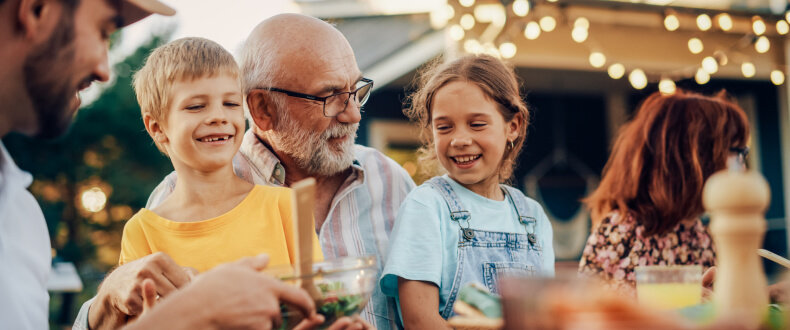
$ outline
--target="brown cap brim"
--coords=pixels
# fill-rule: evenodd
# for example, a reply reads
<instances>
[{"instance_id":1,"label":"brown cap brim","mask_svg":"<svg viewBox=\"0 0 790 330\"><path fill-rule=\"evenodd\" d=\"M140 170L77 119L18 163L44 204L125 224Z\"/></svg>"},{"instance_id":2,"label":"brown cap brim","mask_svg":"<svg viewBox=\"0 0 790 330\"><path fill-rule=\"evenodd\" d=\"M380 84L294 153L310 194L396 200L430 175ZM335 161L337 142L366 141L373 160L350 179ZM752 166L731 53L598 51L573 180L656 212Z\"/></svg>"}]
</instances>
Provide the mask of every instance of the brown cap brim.
<instances>
[{"instance_id":1,"label":"brown cap brim","mask_svg":"<svg viewBox=\"0 0 790 330\"><path fill-rule=\"evenodd\" d=\"M126 0L121 1L120 14L123 19L123 27L136 22L152 14L158 14L166 16L172 16L176 13L175 9L156 0Z\"/></svg>"}]
</instances>

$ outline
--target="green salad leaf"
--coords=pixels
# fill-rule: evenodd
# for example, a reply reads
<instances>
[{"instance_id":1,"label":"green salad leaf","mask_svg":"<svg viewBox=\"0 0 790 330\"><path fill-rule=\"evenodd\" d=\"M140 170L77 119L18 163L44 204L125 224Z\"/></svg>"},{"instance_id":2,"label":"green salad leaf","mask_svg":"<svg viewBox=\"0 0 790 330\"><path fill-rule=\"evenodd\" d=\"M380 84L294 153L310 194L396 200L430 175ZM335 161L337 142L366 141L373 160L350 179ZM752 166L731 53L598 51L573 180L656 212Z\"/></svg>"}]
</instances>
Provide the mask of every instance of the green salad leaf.
<instances>
[{"instance_id":1,"label":"green salad leaf","mask_svg":"<svg viewBox=\"0 0 790 330\"><path fill-rule=\"evenodd\" d=\"M326 327L332 324L338 319L345 316L351 316L359 313L366 303L365 295L361 294L349 294L341 281L316 284L324 300L316 302L317 312L325 317L325 321L321 327ZM293 315L294 313L289 310L287 306L283 304L281 307L281 313L283 318L283 322L280 329L289 329L296 325L301 319L302 315Z\"/></svg>"}]
</instances>

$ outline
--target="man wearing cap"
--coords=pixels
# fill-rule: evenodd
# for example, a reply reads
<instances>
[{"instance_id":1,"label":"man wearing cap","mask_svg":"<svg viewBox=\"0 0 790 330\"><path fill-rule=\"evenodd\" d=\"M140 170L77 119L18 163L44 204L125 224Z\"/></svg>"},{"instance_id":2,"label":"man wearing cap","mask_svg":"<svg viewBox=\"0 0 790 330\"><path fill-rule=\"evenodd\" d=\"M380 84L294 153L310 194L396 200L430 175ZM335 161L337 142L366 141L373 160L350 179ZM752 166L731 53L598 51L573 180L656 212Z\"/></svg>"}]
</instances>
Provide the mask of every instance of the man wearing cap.
<instances>
[{"instance_id":1,"label":"man wearing cap","mask_svg":"<svg viewBox=\"0 0 790 330\"><path fill-rule=\"evenodd\" d=\"M174 15L173 9L155 0L0 0L0 126L0 138L14 132L45 139L58 137L67 131L80 103L77 93L95 81L107 81L110 73L107 56L110 35L119 28L137 21L153 13ZM141 328L160 327L164 328L251 327L277 323L280 316L280 301L286 301L312 316L313 324L321 321L316 317L314 304L306 293L258 273L267 263L267 256L247 258L231 264L222 265L196 278L188 287L178 290L192 279L167 256L160 253L125 265L111 274L124 285L100 289L99 296L110 288L116 293L126 291L113 301L98 299L94 307L105 317L96 320L95 328L117 327L123 324L127 315L137 315L158 296L164 298L132 326ZM31 175L19 169L0 141L0 329L48 329L49 296L46 287L51 261L49 233L41 209L27 189L32 181Z\"/></svg>"}]
</instances>

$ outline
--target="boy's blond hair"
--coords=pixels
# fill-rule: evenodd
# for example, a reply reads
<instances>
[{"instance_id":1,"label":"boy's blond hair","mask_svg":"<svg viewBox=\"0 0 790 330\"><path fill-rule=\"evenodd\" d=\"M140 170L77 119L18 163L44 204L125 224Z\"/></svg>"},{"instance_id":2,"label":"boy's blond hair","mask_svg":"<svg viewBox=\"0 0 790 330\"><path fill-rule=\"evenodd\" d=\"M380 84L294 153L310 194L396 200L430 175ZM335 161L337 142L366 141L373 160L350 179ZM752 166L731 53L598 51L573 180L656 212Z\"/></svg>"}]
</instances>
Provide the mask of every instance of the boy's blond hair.
<instances>
[{"instance_id":1,"label":"boy's blond hair","mask_svg":"<svg viewBox=\"0 0 790 330\"><path fill-rule=\"evenodd\" d=\"M239 79L239 68L231 53L215 42L204 38L194 37L189 37L175 40L157 48L151 53L143 67L134 74L133 84L142 115L149 114L161 127L166 121L173 84L182 81L190 81L198 78L211 77L222 74L230 75ZM167 154L164 147L155 142L160 151Z\"/></svg>"}]
</instances>

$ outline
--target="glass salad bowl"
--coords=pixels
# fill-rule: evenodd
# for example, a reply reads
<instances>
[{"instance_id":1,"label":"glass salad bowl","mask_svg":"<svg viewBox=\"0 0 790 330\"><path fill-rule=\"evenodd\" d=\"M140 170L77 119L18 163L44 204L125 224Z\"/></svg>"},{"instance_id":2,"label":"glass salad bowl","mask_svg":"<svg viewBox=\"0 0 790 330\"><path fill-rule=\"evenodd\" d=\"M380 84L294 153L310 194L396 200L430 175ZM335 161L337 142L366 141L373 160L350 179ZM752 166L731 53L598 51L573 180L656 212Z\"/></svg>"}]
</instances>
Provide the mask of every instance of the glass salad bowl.
<instances>
[{"instance_id":1,"label":"glass salad bowl","mask_svg":"<svg viewBox=\"0 0 790 330\"><path fill-rule=\"evenodd\" d=\"M348 257L331 260L313 262L312 274L296 277L294 269L290 265L268 268L263 272L292 285L299 285L301 279L312 279L320 298L315 300L317 312L325 317L325 321L320 327L328 327L341 317L357 315L366 305L370 298L376 282L378 280L377 259L375 255L367 255L359 257ZM282 309L283 322L280 329L290 329L297 325L303 318L302 312L283 304Z\"/></svg>"}]
</instances>

